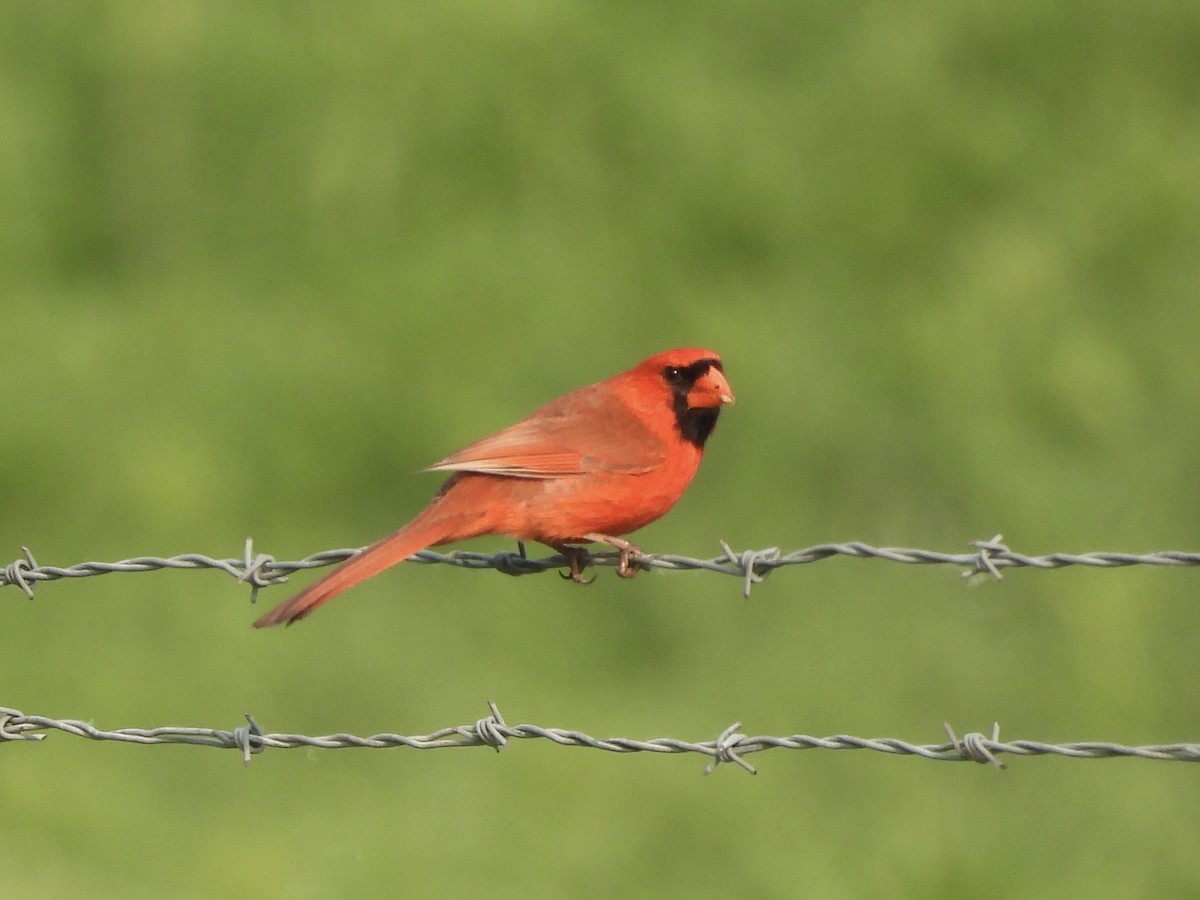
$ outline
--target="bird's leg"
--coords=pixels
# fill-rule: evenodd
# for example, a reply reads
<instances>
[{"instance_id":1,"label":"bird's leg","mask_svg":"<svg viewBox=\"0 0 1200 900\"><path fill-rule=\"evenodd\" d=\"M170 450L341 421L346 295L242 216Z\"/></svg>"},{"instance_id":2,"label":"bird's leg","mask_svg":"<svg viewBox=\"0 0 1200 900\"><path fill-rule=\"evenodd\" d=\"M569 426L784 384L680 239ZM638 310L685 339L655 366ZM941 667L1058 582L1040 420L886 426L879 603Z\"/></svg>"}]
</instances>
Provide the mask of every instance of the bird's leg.
<instances>
[{"instance_id":1,"label":"bird's leg","mask_svg":"<svg viewBox=\"0 0 1200 900\"><path fill-rule=\"evenodd\" d=\"M582 573L586 565L584 561L589 555L585 547L567 544L550 545L565 558L568 564L569 570L568 574L560 573L562 577L580 584L591 584L595 579L595 575L591 578L585 578Z\"/></svg>"},{"instance_id":2,"label":"bird's leg","mask_svg":"<svg viewBox=\"0 0 1200 900\"><path fill-rule=\"evenodd\" d=\"M642 569L647 567L640 559L643 554L640 548L629 541L622 538L595 533L589 533L581 536L586 540L599 543L604 543L617 549L619 554L617 572L621 578L632 578Z\"/></svg>"}]
</instances>

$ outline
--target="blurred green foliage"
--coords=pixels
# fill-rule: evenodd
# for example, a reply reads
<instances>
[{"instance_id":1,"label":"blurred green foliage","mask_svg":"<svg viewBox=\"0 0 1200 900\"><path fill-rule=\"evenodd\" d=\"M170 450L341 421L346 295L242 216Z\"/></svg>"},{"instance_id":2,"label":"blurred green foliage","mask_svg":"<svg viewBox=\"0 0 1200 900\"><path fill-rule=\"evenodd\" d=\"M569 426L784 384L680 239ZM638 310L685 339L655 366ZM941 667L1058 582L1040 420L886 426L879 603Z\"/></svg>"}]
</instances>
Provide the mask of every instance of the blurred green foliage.
<instances>
[{"instance_id":1,"label":"blurred green foliage","mask_svg":"<svg viewBox=\"0 0 1200 900\"><path fill-rule=\"evenodd\" d=\"M1194 549L1198 542L1200 180L1200 8L1166 2L830 3L131 3L9 3L0 14L0 268L3 308L0 553L28 544L43 564L185 552L237 556L245 534L280 559L368 541L404 522L438 485L414 470L559 394L670 346L702 344L721 351L740 402L723 418L698 481L673 513L638 536L647 549L711 556L718 545L794 547L840 539L951 550L998 532L1021 551ZM41 586L33 603L5 590L0 705L107 726L237 725L247 709L270 731L420 732L481 717L491 697L508 718L608 735L708 739L736 719L751 733L846 733L938 742L944 720L963 733L1001 721L1005 737L1145 743L1200 739L1192 571L1020 572L970 590L948 571L838 560L778 573L746 603L724 577L657 573L624 584L604 571L592 589L426 566L387 572L293 630L253 633L245 590L213 572L115 576ZM358 896L428 889L508 896L1184 896L1200 886L1192 765L1019 759L1005 772L860 754L766 754L756 778L682 757L618 757L523 743L506 752L266 752L244 771L235 753L95 744L57 736L3 749L0 858L12 893L105 897Z\"/></svg>"}]
</instances>

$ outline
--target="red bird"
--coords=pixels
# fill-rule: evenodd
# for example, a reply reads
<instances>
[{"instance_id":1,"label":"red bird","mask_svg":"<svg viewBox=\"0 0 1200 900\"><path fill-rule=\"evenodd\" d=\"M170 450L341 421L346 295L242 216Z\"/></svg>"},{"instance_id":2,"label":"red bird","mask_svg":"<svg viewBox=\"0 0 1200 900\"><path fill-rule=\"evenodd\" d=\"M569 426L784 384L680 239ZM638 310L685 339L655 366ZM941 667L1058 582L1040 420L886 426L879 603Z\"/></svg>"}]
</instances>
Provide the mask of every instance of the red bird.
<instances>
[{"instance_id":1,"label":"red bird","mask_svg":"<svg viewBox=\"0 0 1200 900\"><path fill-rule=\"evenodd\" d=\"M299 620L344 590L425 548L483 535L502 534L551 546L569 560L571 578L580 582L585 542L605 543L620 551L619 575L636 575L638 548L621 537L663 516L678 500L698 470L705 442L716 425L721 405L735 401L718 355L706 349L675 349L652 356L626 372L563 395L512 426L475 443L433 465L428 470L454 473L426 508L400 530L374 544L253 623L260 628Z\"/></svg>"}]
</instances>

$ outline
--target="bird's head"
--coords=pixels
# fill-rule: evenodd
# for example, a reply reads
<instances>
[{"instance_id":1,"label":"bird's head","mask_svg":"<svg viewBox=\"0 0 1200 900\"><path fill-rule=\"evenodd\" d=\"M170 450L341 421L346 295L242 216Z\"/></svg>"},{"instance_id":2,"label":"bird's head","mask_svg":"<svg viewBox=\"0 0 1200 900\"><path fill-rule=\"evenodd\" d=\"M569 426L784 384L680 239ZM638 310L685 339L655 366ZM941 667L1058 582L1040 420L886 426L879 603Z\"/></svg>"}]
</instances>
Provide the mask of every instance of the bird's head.
<instances>
[{"instance_id":1,"label":"bird's head","mask_svg":"<svg viewBox=\"0 0 1200 900\"><path fill-rule=\"evenodd\" d=\"M710 350L695 348L668 350L651 357L636 367L648 378L655 379L664 386L675 417L678 430L683 438L698 447L702 447L715 426L721 406L734 403L734 395L724 372L720 357Z\"/></svg>"}]
</instances>

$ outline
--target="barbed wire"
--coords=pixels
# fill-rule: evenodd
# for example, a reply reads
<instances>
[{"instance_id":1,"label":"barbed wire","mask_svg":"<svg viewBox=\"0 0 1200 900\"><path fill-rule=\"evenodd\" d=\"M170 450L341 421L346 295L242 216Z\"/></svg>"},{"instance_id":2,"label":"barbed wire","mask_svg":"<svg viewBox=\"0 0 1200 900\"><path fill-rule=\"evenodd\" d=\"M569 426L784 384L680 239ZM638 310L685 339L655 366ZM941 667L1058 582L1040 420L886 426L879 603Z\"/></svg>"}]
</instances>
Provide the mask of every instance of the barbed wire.
<instances>
[{"instance_id":1,"label":"barbed wire","mask_svg":"<svg viewBox=\"0 0 1200 900\"><path fill-rule=\"evenodd\" d=\"M982 575L1001 580L1003 569L1022 567L1047 570L1078 566L1109 569L1138 565L1161 566L1200 566L1200 552L1185 551L1056 553L1038 556L1012 551L998 534L990 540L969 542L974 552L950 553L913 548L877 547L857 541L819 544L783 554L778 547L737 551L721 540L722 555L707 560L672 554L645 553L635 560L645 569L709 571L741 578L744 596L749 597L752 588L778 568L817 562L839 556L918 565L948 565L961 568L963 577ZM194 552L170 557L142 556L114 562L85 562L63 567L38 565L28 547L22 547L23 555L0 571L0 586L16 585L32 600L37 582L121 572L142 572L166 569L218 569L251 586L252 602L261 588L286 582L291 573L338 563L361 552L362 547L323 551L295 561L280 561L267 554L254 554L252 540L247 538L242 558L218 559ZM508 575L517 576L564 568L568 563L560 554L530 559L519 544L519 552L503 551L491 555L460 550L445 554L425 549L409 558L413 562L448 565L471 569L494 569ZM588 554L586 565L616 566L619 558L615 553Z\"/></svg>"},{"instance_id":2,"label":"barbed wire","mask_svg":"<svg viewBox=\"0 0 1200 900\"><path fill-rule=\"evenodd\" d=\"M382 733L364 737L341 733L318 736L264 732L252 715L245 716L248 724L231 730L172 726L103 730L81 720L26 715L15 709L0 706L0 741L40 740L51 730L86 738L142 744L187 744L241 750L245 762L268 747L279 749L411 748L420 750L480 746L504 749L514 740L543 739L559 746L575 746L621 753L698 753L709 758L706 774L725 761L755 772L744 756L772 749L866 750L945 761L974 761L1004 767L997 757L1003 753L1024 756L1055 755L1078 759L1117 757L1200 762L1200 743L1129 746L1108 742L1051 743L1027 740L1001 741L997 723L990 738L975 731L958 738L947 723L948 743L920 745L895 738L864 738L841 734L824 737L797 734L786 736L751 736L740 732L741 723L732 724L711 741L692 742L673 738L594 738L581 731L526 724L508 726L494 703L489 703L490 715L469 725L453 726L422 735ZM1023 567L1047 570L1076 565L1100 568L1200 565L1200 552L1162 551L1140 554L1120 552L1062 553L1034 556L1011 551L997 534L992 540L970 542L975 552L949 553L912 548L876 547L860 542L819 544L784 554L777 547L737 552L722 540L723 555L707 560L672 554L644 554L637 560L644 569L712 571L742 579L744 595L779 567L817 562L839 556L920 565L950 565L960 568L964 577L983 575L1002 580L1004 568ZM267 554L254 554L252 540L246 540L242 557L221 559L193 553L166 557L144 556L113 562L86 562L64 567L38 565L29 548L22 547L23 556L0 571L0 586L16 585L32 600L37 582L121 572L142 572L166 569L217 569L251 585L252 601L260 588L282 583L294 572L338 563L361 552L361 547L325 551L294 561L279 561ZM424 550L409 559L415 562L499 571L511 575L531 574L566 567L567 561L559 554L537 559L528 558L521 544L518 551L489 554L460 551L445 554ZM588 556L588 565L617 566L617 553L601 553Z\"/></svg>"},{"instance_id":3,"label":"barbed wire","mask_svg":"<svg viewBox=\"0 0 1200 900\"><path fill-rule=\"evenodd\" d=\"M231 730L193 727L122 728L104 731L85 721L26 715L12 708L0 707L0 741L39 741L51 730L89 739L149 745L182 744L239 750L245 764L267 748L278 749L443 749L484 746L502 750L519 740L545 740L557 746L573 746L624 754L644 752L662 754L696 753L709 758L704 773L709 774L721 763L734 763L752 775L758 772L744 757L769 750L865 750L937 761L974 761L1005 769L999 755L1035 756L1052 755L1075 759L1134 757L1143 759L1200 762L1200 742L1142 746L1090 741L1057 744L1030 740L1001 741L997 722L990 737L973 731L958 737L947 723L944 727L949 741L935 744L916 744L895 738L864 738L841 734L823 737L798 734L783 736L749 735L741 732L741 722L728 726L713 740L694 742L668 737L643 740L614 737L599 739L580 731L529 724L507 725L495 702L488 702L490 714L470 724L446 727L419 736L383 733L366 736L338 733L321 736L264 732L253 716L246 714L247 724Z\"/></svg>"}]
</instances>

